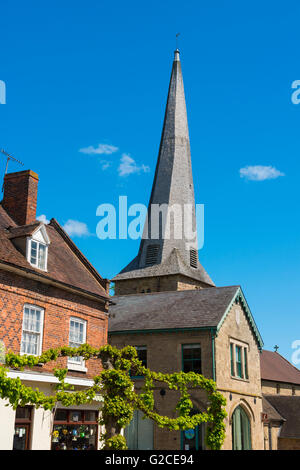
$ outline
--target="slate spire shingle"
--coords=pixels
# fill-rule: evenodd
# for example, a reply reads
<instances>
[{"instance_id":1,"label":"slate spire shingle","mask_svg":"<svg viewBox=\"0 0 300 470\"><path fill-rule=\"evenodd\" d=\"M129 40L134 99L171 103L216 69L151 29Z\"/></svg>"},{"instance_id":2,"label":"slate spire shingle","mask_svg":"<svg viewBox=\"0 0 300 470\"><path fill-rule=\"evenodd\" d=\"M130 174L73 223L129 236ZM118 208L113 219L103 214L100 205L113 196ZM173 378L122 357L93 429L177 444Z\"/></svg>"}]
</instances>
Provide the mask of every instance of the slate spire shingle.
<instances>
[{"instance_id":1,"label":"slate spire shingle","mask_svg":"<svg viewBox=\"0 0 300 470\"><path fill-rule=\"evenodd\" d=\"M169 88L158 158L148 209L147 222L144 228L144 234L137 257L114 279L118 280L139 277L158 276L172 274L182 274L196 279L211 286L213 282L198 261L195 206L194 189L191 162L189 133L184 89L180 58L178 48L174 54L174 58ZM175 213L171 216L169 238L166 238L166 229L160 220L159 225L154 223L154 206L163 204L177 208L181 215ZM195 235L192 241L183 226L187 227L184 210L189 211L190 215L189 227Z\"/></svg>"}]
</instances>

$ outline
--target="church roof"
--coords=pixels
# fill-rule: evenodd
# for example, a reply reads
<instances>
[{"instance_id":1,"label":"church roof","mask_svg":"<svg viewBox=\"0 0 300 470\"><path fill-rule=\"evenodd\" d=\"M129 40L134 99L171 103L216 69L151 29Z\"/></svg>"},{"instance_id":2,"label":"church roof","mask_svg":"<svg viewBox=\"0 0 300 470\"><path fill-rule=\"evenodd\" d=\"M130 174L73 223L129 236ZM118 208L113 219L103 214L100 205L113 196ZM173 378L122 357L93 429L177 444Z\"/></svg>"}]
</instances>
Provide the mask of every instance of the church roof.
<instances>
[{"instance_id":1,"label":"church roof","mask_svg":"<svg viewBox=\"0 0 300 470\"><path fill-rule=\"evenodd\" d=\"M240 301L260 349L264 345L240 286L228 286L226 287L207 288L196 290L173 291L156 293L115 296L112 299L115 304L110 307L109 328L109 333L130 333L141 332L146 333L152 331L213 328L219 331L231 307L235 301Z\"/></svg>"},{"instance_id":2,"label":"church roof","mask_svg":"<svg viewBox=\"0 0 300 470\"><path fill-rule=\"evenodd\" d=\"M173 63L166 108L156 169L151 193L143 236L137 257L122 270L114 279L115 280L174 274L181 274L198 280L210 286L214 286L213 282L198 260L196 214L190 150L190 145L184 89L179 51L176 49ZM170 234L165 233L167 229L158 217L154 218L155 210L160 205L171 208L179 208L181 215L175 213L170 218ZM190 212L190 218L189 223L185 211L187 207ZM186 234L188 225L191 234ZM177 237L178 229L182 235Z\"/></svg>"},{"instance_id":3,"label":"church roof","mask_svg":"<svg viewBox=\"0 0 300 470\"><path fill-rule=\"evenodd\" d=\"M300 415L299 411L300 407L300 396L294 396L272 395L263 395L267 400L277 412L285 420L280 431L279 438L293 438L300 439Z\"/></svg>"},{"instance_id":4,"label":"church roof","mask_svg":"<svg viewBox=\"0 0 300 470\"><path fill-rule=\"evenodd\" d=\"M114 303L110 308L109 332L122 331L172 329L211 327L217 327L233 298L239 289L238 285L228 287L219 287L211 289L207 288L198 290L173 291L156 293L115 296L112 299Z\"/></svg>"},{"instance_id":5,"label":"church roof","mask_svg":"<svg viewBox=\"0 0 300 470\"><path fill-rule=\"evenodd\" d=\"M262 402L263 412L267 414L267 420L270 421L274 421L272 420L279 421L285 421L285 420L271 404L268 400L268 396L264 396L263 394L262 398Z\"/></svg>"},{"instance_id":6,"label":"church roof","mask_svg":"<svg viewBox=\"0 0 300 470\"><path fill-rule=\"evenodd\" d=\"M278 382L282 382L300 385L300 370L294 366L286 359L277 352L263 350L260 358L261 362L261 376L262 380L268 380Z\"/></svg>"}]
</instances>

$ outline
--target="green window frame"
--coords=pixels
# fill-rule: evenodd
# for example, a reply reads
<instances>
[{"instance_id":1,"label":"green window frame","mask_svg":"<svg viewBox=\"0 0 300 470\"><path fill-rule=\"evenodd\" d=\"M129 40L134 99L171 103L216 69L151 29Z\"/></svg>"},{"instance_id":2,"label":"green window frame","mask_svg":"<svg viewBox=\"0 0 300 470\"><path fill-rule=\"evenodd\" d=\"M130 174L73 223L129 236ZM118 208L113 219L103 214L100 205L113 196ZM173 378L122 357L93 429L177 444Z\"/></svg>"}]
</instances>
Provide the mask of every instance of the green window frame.
<instances>
[{"instance_id":1,"label":"green window frame","mask_svg":"<svg viewBox=\"0 0 300 470\"><path fill-rule=\"evenodd\" d=\"M248 350L249 346L240 342L233 340L235 339L230 339L230 369L231 377L245 380L249 380L248 357Z\"/></svg>"},{"instance_id":2,"label":"green window frame","mask_svg":"<svg viewBox=\"0 0 300 470\"><path fill-rule=\"evenodd\" d=\"M205 423L201 423L200 425L196 426L196 428L183 431L181 431L181 450L184 451L191 451L195 450L197 451L206 449L205 442Z\"/></svg>"},{"instance_id":3,"label":"green window frame","mask_svg":"<svg viewBox=\"0 0 300 470\"><path fill-rule=\"evenodd\" d=\"M247 348L244 348L244 373L245 379L246 379L250 378L248 376L248 359Z\"/></svg>"},{"instance_id":4,"label":"green window frame","mask_svg":"<svg viewBox=\"0 0 300 470\"><path fill-rule=\"evenodd\" d=\"M182 347L182 371L185 372L193 372L201 374L202 372L201 349L201 348L200 344L194 343L196 344L183 344Z\"/></svg>"},{"instance_id":5,"label":"green window frame","mask_svg":"<svg viewBox=\"0 0 300 470\"><path fill-rule=\"evenodd\" d=\"M236 346L236 373L237 377L242 378L243 378L242 361L242 347L237 345Z\"/></svg>"},{"instance_id":6,"label":"green window frame","mask_svg":"<svg viewBox=\"0 0 300 470\"><path fill-rule=\"evenodd\" d=\"M234 347L233 343L230 343L230 352L231 368L231 376L234 376L235 375L234 364L234 356L233 347Z\"/></svg>"}]
</instances>

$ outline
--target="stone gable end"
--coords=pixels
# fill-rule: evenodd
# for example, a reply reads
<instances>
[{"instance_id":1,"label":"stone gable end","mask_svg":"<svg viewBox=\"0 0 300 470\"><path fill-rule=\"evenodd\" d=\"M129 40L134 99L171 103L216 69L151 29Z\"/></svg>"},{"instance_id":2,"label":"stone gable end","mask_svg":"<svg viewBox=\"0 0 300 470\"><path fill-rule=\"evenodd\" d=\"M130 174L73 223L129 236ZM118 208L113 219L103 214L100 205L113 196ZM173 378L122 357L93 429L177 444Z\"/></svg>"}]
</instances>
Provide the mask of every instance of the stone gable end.
<instances>
[{"instance_id":1,"label":"stone gable end","mask_svg":"<svg viewBox=\"0 0 300 470\"><path fill-rule=\"evenodd\" d=\"M216 380L218 389L225 397L227 401L226 410L228 415L226 419L226 438L224 442L223 449L232 449L232 437L231 433L232 419L232 414L237 406L242 406L246 412L250 420L251 426L251 440L253 449L264 449L263 436L263 425L261 419L262 407L261 388L260 365L260 353L257 341L255 335L243 308L240 303L234 303L230 309L220 329L215 341L215 350ZM248 379L240 379L235 377L231 377L231 368L230 345L231 340L238 344L247 346L248 356Z\"/></svg>"}]
</instances>

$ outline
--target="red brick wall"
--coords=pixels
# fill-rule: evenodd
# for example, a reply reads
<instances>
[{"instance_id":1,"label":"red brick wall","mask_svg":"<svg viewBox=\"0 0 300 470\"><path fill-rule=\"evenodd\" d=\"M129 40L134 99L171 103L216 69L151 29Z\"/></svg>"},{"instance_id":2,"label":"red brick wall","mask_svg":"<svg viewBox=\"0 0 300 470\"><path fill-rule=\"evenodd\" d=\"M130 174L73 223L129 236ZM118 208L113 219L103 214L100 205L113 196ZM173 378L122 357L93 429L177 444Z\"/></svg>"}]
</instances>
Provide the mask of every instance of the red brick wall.
<instances>
[{"instance_id":1,"label":"red brick wall","mask_svg":"<svg viewBox=\"0 0 300 470\"><path fill-rule=\"evenodd\" d=\"M71 315L87 321L87 343L98 348L107 343L107 335L108 321L107 310L103 304L82 297L76 294L69 293L63 290L7 272L0 270L0 339L5 342L6 350L10 349L16 353L20 352L24 303L36 305L44 308L44 321L42 351L69 344L69 324ZM101 365L99 360L93 359L86 361L87 373L71 371L67 374L84 378L90 378L99 373ZM52 371L54 366L66 367L67 359L62 357L56 364L50 363L34 369L40 371Z\"/></svg>"},{"instance_id":2,"label":"red brick wall","mask_svg":"<svg viewBox=\"0 0 300 470\"><path fill-rule=\"evenodd\" d=\"M4 192L2 205L7 212L18 225L25 225L30 224L36 221L37 194L38 186L38 175L29 169L25 171L6 174L4 181Z\"/></svg>"}]
</instances>

